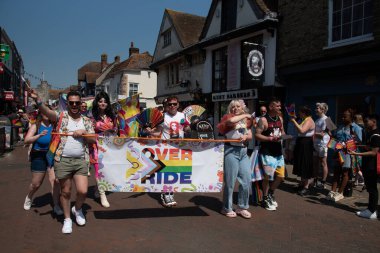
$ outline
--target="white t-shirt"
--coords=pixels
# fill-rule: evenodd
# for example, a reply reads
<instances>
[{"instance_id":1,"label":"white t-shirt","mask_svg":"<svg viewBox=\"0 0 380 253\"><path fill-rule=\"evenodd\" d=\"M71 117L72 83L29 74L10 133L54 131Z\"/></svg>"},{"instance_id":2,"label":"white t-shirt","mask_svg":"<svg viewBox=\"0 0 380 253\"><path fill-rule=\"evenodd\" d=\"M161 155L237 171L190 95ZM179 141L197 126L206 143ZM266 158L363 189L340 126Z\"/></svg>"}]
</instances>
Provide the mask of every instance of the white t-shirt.
<instances>
[{"instance_id":1,"label":"white t-shirt","mask_svg":"<svg viewBox=\"0 0 380 253\"><path fill-rule=\"evenodd\" d=\"M162 125L163 129L162 135L161 138L163 139L167 139L184 138L184 127L189 124L184 114L180 112L178 112L173 116L167 113L164 113L164 121Z\"/></svg>"},{"instance_id":2,"label":"white t-shirt","mask_svg":"<svg viewBox=\"0 0 380 253\"><path fill-rule=\"evenodd\" d=\"M84 157L85 153L85 147L83 137L81 138L73 138L72 136L68 136L67 141L64 147L62 154L63 157ZM85 129L84 123L82 117L79 121L75 121L70 117L69 116L68 127L67 125L68 132L72 132L76 130L83 129Z\"/></svg>"},{"instance_id":3,"label":"white t-shirt","mask_svg":"<svg viewBox=\"0 0 380 253\"><path fill-rule=\"evenodd\" d=\"M315 122L315 131L316 133L320 133L322 132L324 133L323 138L314 137L314 145L325 146L329 142L330 138L330 136L325 132L326 128L326 122L327 116L325 115L321 116L323 117L318 118Z\"/></svg>"},{"instance_id":4,"label":"white t-shirt","mask_svg":"<svg viewBox=\"0 0 380 253\"><path fill-rule=\"evenodd\" d=\"M235 129L232 130L226 133L225 135L227 139L240 139L243 135L247 134L247 126L245 122L244 121L240 121L235 125ZM244 143L236 142L230 142L230 145L235 146L243 147L245 146Z\"/></svg>"}]
</instances>

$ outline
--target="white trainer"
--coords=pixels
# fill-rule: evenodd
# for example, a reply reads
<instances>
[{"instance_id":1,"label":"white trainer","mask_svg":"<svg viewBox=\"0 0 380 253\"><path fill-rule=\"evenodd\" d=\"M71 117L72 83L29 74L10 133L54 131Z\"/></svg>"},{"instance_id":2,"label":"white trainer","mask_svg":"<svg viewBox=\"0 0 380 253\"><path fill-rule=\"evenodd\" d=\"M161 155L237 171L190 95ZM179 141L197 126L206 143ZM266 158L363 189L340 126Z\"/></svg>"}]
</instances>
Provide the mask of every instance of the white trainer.
<instances>
[{"instance_id":1,"label":"white trainer","mask_svg":"<svg viewBox=\"0 0 380 253\"><path fill-rule=\"evenodd\" d=\"M24 202L24 210L30 210L32 205L32 199L27 195Z\"/></svg>"},{"instance_id":2,"label":"white trainer","mask_svg":"<svg viewBox=\"0 0 380 253\"><path fill-rule=\"evenodd\" d=\"M72 232L72 220L70 218L66 218L65 220L64 218L64 221L62 229L62 233L65 234L71 234Z\"/></svg>"},{"instance_id":3,"label":"white trainer","mask_svg":"<svg viewBox=\"0 0 380 253\"><path fill-rule=\"evenodd\" d=\"M377 219L377 211L376 211L372 213L369 209L364 209L366 210L356 212L356 214L360 217L366 218L369 219Z\"/></svg>"},{"instance_id":4,"label":"white trainer","mask_svg":"<svg viewBox=\"0 0 380 253\"><path fill-rule=\"evenodd\" d=\"M76 210L75 206L73 206L72 209L72 213L75 217L76 219L76 223L80 226L84 226L86 223L85 216L83 214L82 209Z\"/></svg>"}]
</instances>

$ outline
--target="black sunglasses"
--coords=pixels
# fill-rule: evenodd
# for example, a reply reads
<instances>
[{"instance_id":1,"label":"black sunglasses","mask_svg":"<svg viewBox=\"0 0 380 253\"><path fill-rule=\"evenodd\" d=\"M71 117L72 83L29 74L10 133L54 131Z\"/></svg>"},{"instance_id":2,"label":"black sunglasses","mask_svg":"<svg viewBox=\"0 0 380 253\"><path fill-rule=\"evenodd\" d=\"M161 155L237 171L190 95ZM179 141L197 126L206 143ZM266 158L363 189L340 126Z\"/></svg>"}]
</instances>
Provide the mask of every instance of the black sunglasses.
<instances>
[{"instance_id":1,"label":"black sunglasses","mask_svg":"<svg viewBox=\"0 0 380 253\"><path fill-rule=\"evenodd\" d=\"M70 106L79 105L81 104L81 101L68 101L68 102Z\"/></svg>"},{"instance_id":2,"label":"black sunglasses","mask_svg":"<svg viewBox=\"0 0 380 253\"><path fill-rule=\"evenodd\" d=\"M167 106L177 106L179 104L177 103L167 103Z\"/></svg>"}]
</instances>

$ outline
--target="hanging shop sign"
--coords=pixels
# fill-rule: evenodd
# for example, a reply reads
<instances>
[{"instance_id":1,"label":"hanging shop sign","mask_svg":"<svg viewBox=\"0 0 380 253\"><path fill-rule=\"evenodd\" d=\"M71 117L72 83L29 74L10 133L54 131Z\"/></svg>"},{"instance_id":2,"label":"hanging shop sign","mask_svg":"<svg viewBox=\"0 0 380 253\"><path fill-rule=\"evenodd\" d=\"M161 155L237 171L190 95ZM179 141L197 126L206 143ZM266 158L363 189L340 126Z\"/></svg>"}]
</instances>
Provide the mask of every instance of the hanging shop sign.
<instances>
[{"instance_id":1,"label":"hanging shop sign","mask_svg":"<svg viewBox=\"0 0 380 253\"><path fill-rule=\"evenodd\" d=\"M15 97L14 96L14 92L12 91L4 91L4 100L7 101L14 101Z\"/></svg>"},{"instance_id":2,"label":"hanging shop sign","mask_svg":"<svg viewBox=\"0 0 380 253\"><path fill-rule=\"evenodd\" d=\"M217 93L213 93L212 96L212 100L213 102L224 101L229 101L235 99L245 99L243 100L252 99L257 99L257 89L249 89L245 90L241 90L225 92Z\"/></svg>"}]
</instances>

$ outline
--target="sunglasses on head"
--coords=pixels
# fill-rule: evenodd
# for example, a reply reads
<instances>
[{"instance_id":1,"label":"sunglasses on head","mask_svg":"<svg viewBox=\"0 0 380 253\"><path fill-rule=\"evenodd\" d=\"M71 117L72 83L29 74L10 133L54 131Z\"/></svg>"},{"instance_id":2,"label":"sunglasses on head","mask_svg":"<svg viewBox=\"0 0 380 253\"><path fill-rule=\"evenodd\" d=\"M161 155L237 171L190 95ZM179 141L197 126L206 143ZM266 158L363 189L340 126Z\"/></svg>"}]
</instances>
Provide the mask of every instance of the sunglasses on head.
<instances>
[{"instance_id":1,"label":"sunglasses on head","mask_svg":"<svg viewBox=\"0 0 380 253\"><path fill-rule=\"evenodd\" d=\"M177 106L179 104L177 103L167 103L167 106Z\"/></svg>"},{"instance_id":2,"label":"sunglasses on head","mask_svg":"<svg viewBox=\"0 0 380 253\"><path fill-rule=\"evenodd\" d=\"M68 102L70 106L79 105L81 104L81 101L68 101Z\"/></svg>"}]
</instances>

